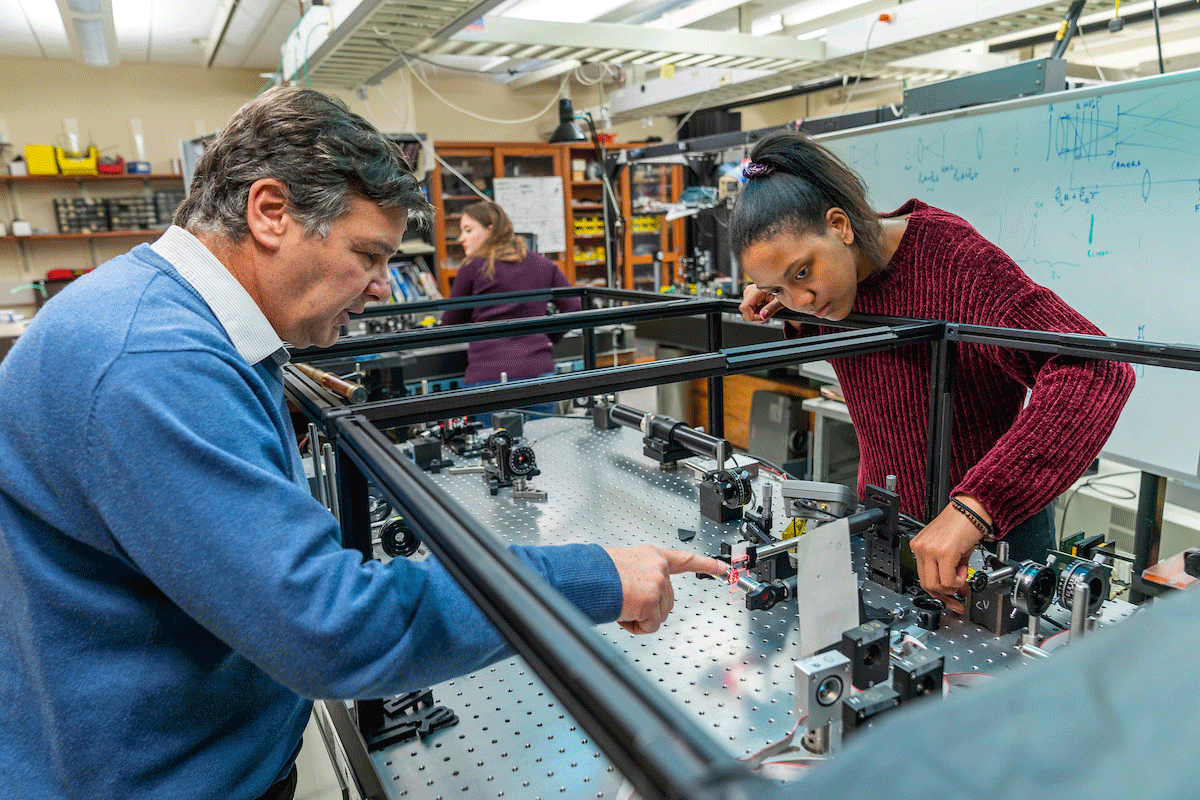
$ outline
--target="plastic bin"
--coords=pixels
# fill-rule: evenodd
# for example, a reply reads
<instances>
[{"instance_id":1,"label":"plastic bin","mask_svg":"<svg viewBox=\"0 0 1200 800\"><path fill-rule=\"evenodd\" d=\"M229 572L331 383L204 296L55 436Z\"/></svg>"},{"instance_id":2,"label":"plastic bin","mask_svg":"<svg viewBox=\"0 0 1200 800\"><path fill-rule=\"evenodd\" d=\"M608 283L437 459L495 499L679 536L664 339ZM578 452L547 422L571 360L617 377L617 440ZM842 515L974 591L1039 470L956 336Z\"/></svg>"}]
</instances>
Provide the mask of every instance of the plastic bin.
<instances>
[{"instance_id":1,"label":"plastic bin","mask_svg":"<svg viewBox=\"0 0 1200 800\"><path fill-rule=\"evenodd\" d=\"M58 163L55 156L55 146L48 145L25 145L24 149L25 159L29 175L53 175L59 173Z\"/></svg>"},{"instance_id":2,"label":"plastic bin","mask_svg":"<svg viewBox=\"0 0 1200 800\"><path fill-rule=\"evenodd\" d=\"M70 152L56 146L55 150L59 169L63 174L78 175L98 175L98 159L99 155L97 147L89 147L85 152Z\"/></svg>"}]
</instances>

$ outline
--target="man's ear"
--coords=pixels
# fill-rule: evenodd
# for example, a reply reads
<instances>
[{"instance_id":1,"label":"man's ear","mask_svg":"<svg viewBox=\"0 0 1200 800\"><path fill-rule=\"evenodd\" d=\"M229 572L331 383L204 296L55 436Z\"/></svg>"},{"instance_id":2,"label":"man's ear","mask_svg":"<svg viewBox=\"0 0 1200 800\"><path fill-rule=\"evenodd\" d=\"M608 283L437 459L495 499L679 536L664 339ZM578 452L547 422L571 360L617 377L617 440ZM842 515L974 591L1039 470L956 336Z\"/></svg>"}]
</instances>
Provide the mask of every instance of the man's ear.
<instances>
[{"instance_id":1,"label":"man's ear","mask_svg":"<svg viewBox=\"0 0 1200 800\"><path fill-rule=\"evenodd\" d=\"M261 178L251 185L248 195L246 215L250 236L260 245L269 250L276 250L281 246L283 238L289 226L293 221L288 212L288 194L285 185L276 178Z\"/></svg>"}]
</instances>

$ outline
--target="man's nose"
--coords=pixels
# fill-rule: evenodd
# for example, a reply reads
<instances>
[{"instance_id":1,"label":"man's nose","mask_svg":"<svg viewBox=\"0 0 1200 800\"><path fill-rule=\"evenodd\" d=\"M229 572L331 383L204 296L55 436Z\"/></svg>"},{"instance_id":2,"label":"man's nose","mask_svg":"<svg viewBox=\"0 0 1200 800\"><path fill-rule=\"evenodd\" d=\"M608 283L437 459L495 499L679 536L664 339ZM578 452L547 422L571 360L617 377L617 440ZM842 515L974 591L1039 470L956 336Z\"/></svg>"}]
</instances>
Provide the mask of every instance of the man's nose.
<instances>
[{"instance_id":1,"label":"man's nose","mask_svg":"<svg viewBox=\"0 0 1200 800\"><path fill-rule=\"evenodd\" d=\"M365 293L374 300L380 302L385 302L391 298L390 284L386 279L373 279L369 283Z\"/></svg>"}]
</instances>

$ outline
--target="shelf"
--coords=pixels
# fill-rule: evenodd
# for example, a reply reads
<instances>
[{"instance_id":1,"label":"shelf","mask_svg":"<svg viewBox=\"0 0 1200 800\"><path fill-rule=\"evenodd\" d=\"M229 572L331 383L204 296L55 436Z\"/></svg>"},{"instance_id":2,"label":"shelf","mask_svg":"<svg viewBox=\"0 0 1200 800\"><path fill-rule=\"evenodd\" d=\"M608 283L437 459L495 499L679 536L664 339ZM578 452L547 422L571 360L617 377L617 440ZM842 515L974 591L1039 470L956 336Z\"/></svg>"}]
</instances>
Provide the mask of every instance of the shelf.
<instances>
[{"instance_id":1,"label":"shelf","mask_svg":"<svg viewBox=\"0 0 1200 800\"><path fill-rule=\"evenodd\" d=\"M76 240L102 238L141 237L159 237L166 229L147 229L141 230L106 231L84 233L34 234L26 236L15 236L11 235L0 237L0 241L11 242L33 240L37 241L60 240Z\"/></svg>"},{"instance_id":2,"label":"shelf","mask_svg":"<svg viewBox=\"0 0 1200 800\"><path fill-rule=\"evenodd\" d=\"M576 211L584 211L603 210L603 204L599 203L573 203L571 207L573 212Z\"/></svg>"},{"instance_id":3,"label":"shelf","mask_svg":"<svg viewBox=\"0 0 1200 800\"><path fill-rule=\"evenodd\" d=\"M183 175L164 173L141 175L117 174L77 175L36 175L18 176L6 175L1 177L5 183L13 184L32 183L59 183L89 181L123 183L152 180L175 180L183 183Z\"/></svg>"},{"instance_id":4,"label":"shelf","mask_svg":"<svg viewBox=\"0 0 1200 800\"><path fill-rule=\"evenodd\" d=\"M575 260L573 263L577 266L602 266L606 264L605 260Z\"/></svg>"},{"instance_id":5,"label":"shelf","mask_svg":"<svg viewBox=\"0 0 1200 800\"><path fill-rule=\"evenodd\" d=\"M580 239L602 239L606 238L604 234L583 235L576 233L573 238L577 240Z\"/></svg>"},{"instance_id":6,"label":"shelf","mask_svg":"<svg viewBox=\"0 0 1200 800\"><path fill-rule=\"evenodd\" d=\"M594 180L571 181L573 186L599 186L604 185L602 181L598 179Z\"/></svg>"},{"instance_id":7,"label":"shelf","mask_svg":"<svg viewBox=\"0 0 1200 800\"><path fill-rule=\"evenodd\" d=\"M433 254L437 251L432 245L424 241L412 239L402 242L395 255L399 256L420 255L426 255Z\"/></svg>"}]
</instances>

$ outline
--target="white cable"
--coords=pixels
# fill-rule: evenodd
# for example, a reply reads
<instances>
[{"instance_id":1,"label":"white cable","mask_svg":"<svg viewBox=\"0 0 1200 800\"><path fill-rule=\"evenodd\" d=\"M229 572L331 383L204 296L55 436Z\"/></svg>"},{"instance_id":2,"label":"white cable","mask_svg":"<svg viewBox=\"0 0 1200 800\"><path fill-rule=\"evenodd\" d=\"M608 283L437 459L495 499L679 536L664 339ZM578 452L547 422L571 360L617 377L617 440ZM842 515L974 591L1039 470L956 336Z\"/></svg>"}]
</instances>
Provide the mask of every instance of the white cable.
<instances>
[{"instance_id":1,"label":"white cable","mask_svg":"<svg viewBox=\"0 0 1200 800\"><path fill-rule=\"evenodd\" d=\"M377 89L380 94L391 108L399 121L398 127L400 133L411 133L415 135L415 125L410 119L410 115L407 111L403 112L400 109L384 91L382 84L377 84L373 88ZM379 127L378 120L375 125Z\"/></svg>"},{"instance_id":2,"label":"white cable","mask_svg":"<svg viewBox=\"0 0 1200 800\"><path fill-rule=\"evenodd\" d=\"M439 100L454 110L485 122L496 124L520 124L533 121L543 116L553 108L565 91L567 83L570 77L569 73L564 75L558 90L550 102L541 110L535 114L526 118L514 120L501 120L483 116L457 106L438 93L413 67L410 61L401 52L400 56L414 77L432 94Z\"/></svg>"},{"instance_id":3,"label":"white cable","mask_svg":"<svg viewBox=\"0 0 1200 800\"><path fill-rule=\"evenodd\" d=\"M418 137L422 145L433 159L440 164L448 171L460 179L465 186L485 200L491 201L492 199L477 189L472 182L456 170L437 154L432 145L426 138ZM396 108L390 97L384 92L381 85L375 87L388 104L399 117L399 112Z\"/></svg>"},{"instance_id":4,"label":"white cable","mask_svg":"<svg viewBox=\"0 0 1200 800\"><path fill-rule=\"evenodd\" d=\"M713 87L709 87L711 88L705 92L697 103L681 120L677 126L674 133L675 137L677 138L680 131L689 119L696 113L707 98Z\"/></svg>"},{"instance_id":5,"label":"white cable","mask_svg":"<svg viewBox=\"0 0 1200 800\"><path fill-rule=\"evenodd\" d=\"M845 113L849 103L861 79L863 71L869 50L869 45L874 28L880 19L877 16L871 23L864 46L864 50L863 55L857 75L853 85L847 94L846 100L841 113Z\"/></svg>"},{"instance_id":6,"label":"white cable","mask_svg":"<svg viewBox=\"0 0 1200 800\"><path fill-rule=\"evenodd\" d=\"M583 85L590 86L604 83L610 75L615 77L615 72L609 63L603 63L599 65L603 68L600 75L596 80L588 79L582 73L583 64L578 65L573 69L572 74L576 81Z\"/></svg>"},{"instance_id":7,"label":"white cable","mask_svg":"<svg viewBox=\"0 0 1200 800\"><path fill-rule=\"evenodd\" d=\"M1082 28L1077 26L1076 33L1088 56L1092 61L1093 65L1102 81L1107 82L1107 81L1101 68L1095 58L1090 52L1083 35Z\"/></svg>"},{"instance_id":8,"label":"white cable","mask_svg":"<svg viewBox=\"0 0 1200 800\"><path fill-rule=\"evenodd\" d=\"M607 72L602 72L600 76L594 80L588 79L581 73L582 64L573 67L572 74L576 81L585 86L591 86L603 83L607 76Z\"/></svg>"}]
</instances>

